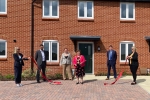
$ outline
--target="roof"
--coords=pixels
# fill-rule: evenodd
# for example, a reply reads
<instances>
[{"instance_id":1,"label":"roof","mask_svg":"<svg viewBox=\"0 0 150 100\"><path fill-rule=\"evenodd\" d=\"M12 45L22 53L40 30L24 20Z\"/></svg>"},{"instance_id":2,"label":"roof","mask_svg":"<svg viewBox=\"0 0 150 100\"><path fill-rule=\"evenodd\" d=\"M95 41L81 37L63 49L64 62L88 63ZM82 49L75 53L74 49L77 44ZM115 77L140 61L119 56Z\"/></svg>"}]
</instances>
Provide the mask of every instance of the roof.
<instances>
[{"instance_id":1,"label":"roof","mask_svg":"<svg viewBox=\"0 0 150 100\"><path fill-rule=\"evenodd\" d=\"M73 40L92 40L97 41L95 40L100 40L100 36L70 36L70 39Z\"/></svg>"},{"instance_id":2,"label":"roof","mask_svg":"<svg viewBox=\"0 0 150 100\"><path fill-rule=\"evenodd\" d=\"M144 36L145 40L150 40L150 36L145 36L145 38Z\"/></svg>"},{"instance_id":3,"label":"roof","mask_svg":"<svg viewBox=\"0 0 150 100\"><path fill-rule=\"evenodd\" d=\"M150 0L119 0L122 2L150 2Z\"/></svg>"}]
</instances>

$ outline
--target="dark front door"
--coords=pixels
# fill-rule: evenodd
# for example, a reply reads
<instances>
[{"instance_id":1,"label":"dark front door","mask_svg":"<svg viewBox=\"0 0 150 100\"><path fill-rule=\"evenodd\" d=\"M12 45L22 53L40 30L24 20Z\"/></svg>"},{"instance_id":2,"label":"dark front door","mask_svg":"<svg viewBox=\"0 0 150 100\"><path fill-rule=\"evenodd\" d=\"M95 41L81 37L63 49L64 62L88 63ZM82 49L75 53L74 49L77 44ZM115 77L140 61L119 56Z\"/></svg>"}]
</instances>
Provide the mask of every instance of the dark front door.
<instances>
[{"instance_id":1,"label":"dark front door","mask_svg":"<svg viewBox=\"0 0 150 100\"><path fill-rule=\"evenodd\" d=\"M93 48L92 50L93 46L93 45L89 43L79 43L79 50L81 50L81 54L84 55L85 59L86 59L85 72L86 73L92 73L92 58L93 60L92 56L93 50L92 52Z\"/></svg>"}]
</instances>

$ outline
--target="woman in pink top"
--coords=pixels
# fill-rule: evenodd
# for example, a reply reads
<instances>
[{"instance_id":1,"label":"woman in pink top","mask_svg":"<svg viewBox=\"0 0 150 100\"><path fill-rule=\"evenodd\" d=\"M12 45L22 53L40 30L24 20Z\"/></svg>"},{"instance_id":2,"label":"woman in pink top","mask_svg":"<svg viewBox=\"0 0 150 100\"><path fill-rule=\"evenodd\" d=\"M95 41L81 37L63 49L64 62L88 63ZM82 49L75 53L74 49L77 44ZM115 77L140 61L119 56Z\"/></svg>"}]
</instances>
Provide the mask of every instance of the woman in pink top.
<instances>
[{"instance_id":1,"label":"woman in pink top","mask_svg":"<svg viewBox=\"0 0 150 100\"><path fill-rule=\"evenodd\" d=\"M83 77L85 74L84 69L85 63L86 61L84 56L79 53L81 53L79 49L76 53L76 55L73 59L73 64L75 68L75 74L77 78L77 83L75 84L79 84L79 78L81 78L81 84L83 84Z\"/></svg>"}]
</instances>

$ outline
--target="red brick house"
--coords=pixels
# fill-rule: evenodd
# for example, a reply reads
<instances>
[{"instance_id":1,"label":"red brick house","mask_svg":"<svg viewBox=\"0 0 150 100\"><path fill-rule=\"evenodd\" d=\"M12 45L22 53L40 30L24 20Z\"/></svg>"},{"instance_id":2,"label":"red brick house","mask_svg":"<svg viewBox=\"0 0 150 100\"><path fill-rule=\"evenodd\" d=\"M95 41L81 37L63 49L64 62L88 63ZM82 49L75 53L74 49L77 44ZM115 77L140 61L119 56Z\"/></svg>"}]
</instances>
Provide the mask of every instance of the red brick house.
<instances>
[{"instance_id":1,"label":"red brick house","mask_svg":"<svg viewBox=\"0 0 150 100\"><path fill-rule=\"evenodd\" d=\"M150 42L149 44L150 36L150 2L142 0L142 2L129 2L111 1L93 0L89 1L83 0L38 0L0 0L0 73L4 74L8 74L13 73L13 60L12 55L14 51L14 46L19 46L23 54L27 56L34 55L35 51L39 49L39 44L44 43L44 48L48 51L47 55L49 56L47 60L47 69L50 69L48 73L61 73L62 69L59 65L59 60L65 46L67 47L71 53L76 49L80 49L82 53L86 57L87 61L85 69L86 73L91 74L95 74L105 72L107 71L106 62L106 52L109 45L113 45L114 48L117 52L117 63L116 65L117 71L123 70L129 71L129 67L125 63L125 58L131 51L131 46L135 45L137 47L137 51L139 55L139 59L140 67L150 68ZM24 69L30 68L34 64L29 61L25 61Z\"/></svg>"}]
</instances>

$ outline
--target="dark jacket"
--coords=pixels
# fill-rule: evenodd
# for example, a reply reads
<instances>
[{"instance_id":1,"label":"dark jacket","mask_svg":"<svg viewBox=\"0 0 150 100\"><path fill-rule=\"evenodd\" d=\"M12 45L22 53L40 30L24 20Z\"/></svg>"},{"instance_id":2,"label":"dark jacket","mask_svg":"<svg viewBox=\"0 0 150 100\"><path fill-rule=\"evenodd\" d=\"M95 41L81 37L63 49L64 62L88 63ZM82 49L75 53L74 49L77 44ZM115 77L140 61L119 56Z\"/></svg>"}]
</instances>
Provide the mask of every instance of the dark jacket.
<instances>
[{"instance_id":1,"label":"dark jacket","mask_svg":"<svg viewBox=\"0 0 150 100\"><path fill-rule=\"evenodd\" d=\"M117 56L117 54L115 50L112 50L112 63L115 64L116 64ZM109 56L110 50L108 51L107 52L107 64L108 66Z\"/></svg>"},{"instance_id":2,"label":"dark jacket","mask_svg":"<svg viewBox=\"0 0 150 100\"><path fill-rule=\"evenodd\" d=\"M13 55L14 61L14 65L15 67L24 66L24 64L23 60L27 60L29 59L22 58L23 56L23 54L19 53L20 57L21 55L21 59L20 60L18 54L15 53Z\"/></svg>"},{"instance_id":3,"label":"dark jacket","mask_svg":"<svg viewBox=\"0 0 150 100\"><path fill-rule=\"evenodd\" d=\"M37 51L36 51L35 55L35 59L39 67L42 63L42 55L40 50L39 50ZM47 59L46 55L46 51L44 51L45 58L45 62L46 64L46 59Z\"/></svg>"},{"instance_id":4,"label":"dark jacket","mask_svg":"<svg viewBox=\"0 0 150 100\"><path fill-rule=\"evenodd\" d=\"M130 58L129 61L129 66L139 66L138 57L138 53L136 51L133 55L131 61L131 65L130 62ZM131 54L133 53L129 54L130 57Z\"/></svg>"}]
</instances>

